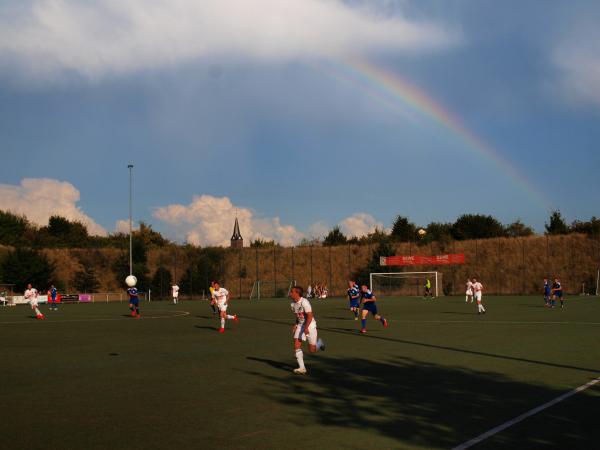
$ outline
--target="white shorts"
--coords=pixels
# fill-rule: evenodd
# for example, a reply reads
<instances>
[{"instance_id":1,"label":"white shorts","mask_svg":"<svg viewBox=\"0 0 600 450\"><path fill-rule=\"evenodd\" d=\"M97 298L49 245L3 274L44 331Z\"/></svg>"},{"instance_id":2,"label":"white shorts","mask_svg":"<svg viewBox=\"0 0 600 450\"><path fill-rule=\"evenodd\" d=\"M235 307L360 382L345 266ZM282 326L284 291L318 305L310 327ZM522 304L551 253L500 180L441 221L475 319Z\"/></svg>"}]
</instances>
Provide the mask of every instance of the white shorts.
<instances>
[{"instance_id":1,"label":"white shorts","mask_svg":"<svg viewBox=\"0 0 600 450\"><path fill-rule=\"evenodd\" d=\"M226 303L217 303L217 304L219 311L226 312L227 310L228 304Z\"/></svg>"},{"instance_id":2,"label":"white shorts","mask_svg":"<svg viewBox=\"0 0 600 450\"><path fill-rule=\"evenodd\" d=\"M479 303L482 299L482 293L483 292L479 291L475 293L475 298Z\"/></svg>"},{"instance_id":3,"label":"white shorts","mask_svg":"<svg viewBox=\"0 0 600 450\"><path fill-rule=\"evenodd\" d=\"M467 296L473 296L473 291L471 290L467 290L466 293Z\"/></svg>"},{"instance_id":4,"label":"white shorts","mask_svg":"<svg viewBox=\"0 0 600 450\"><path fill-rule=\"evenodd\" d=\"M33 307L38 307L38 303L37 299L33 300L30 300L29 303L33 309Z\"/></svg>"},{"instance_id":5,"label":"white shorts","mask_svg":"<svg viewBox=\"0 0 600 450\"><path fill-rule=\"evenodd\" d=\"M312 321L309 327L309 333L308 338L304 332L304 324L296 326L294 334L294 339L298 339L302 341L308 340L309 345L316 345L317 341L317 329L315 321Z\"/></svg>"}]
</instances>

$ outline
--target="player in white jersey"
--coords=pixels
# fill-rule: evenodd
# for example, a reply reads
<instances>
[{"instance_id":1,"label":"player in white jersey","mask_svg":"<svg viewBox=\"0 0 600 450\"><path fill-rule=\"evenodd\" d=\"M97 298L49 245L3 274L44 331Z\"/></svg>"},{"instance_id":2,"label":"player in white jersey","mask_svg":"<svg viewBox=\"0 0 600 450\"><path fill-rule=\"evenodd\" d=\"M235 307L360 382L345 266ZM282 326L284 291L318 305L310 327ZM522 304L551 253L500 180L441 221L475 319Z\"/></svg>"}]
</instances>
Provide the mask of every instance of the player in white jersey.
<instances>
[{"instance_id":1,"label":"player in white jersey","mask_svg":"<svg viewBox=\"0 0 600 450\"><path fill-rule=\"evenodd\" d=\"M483 285L474 278L473 279L473 288L475 299L477 303L478 309L478 314L484 314L487 312L486 311L482 303L482 297Z\"/></svg>"},{"instance_id":2,"label":"player in white jersey","mask_svg":"<svg viewBox=\"0 0 600 450\"><path fill-rule=\"evenodd\" d=\"M172 291L173 303L176 304L178 303L178 299L179 287L176 283L172 287Z\"/></svg>"},{"instance_id":3,"label":"player in white jersey","mask_svg":"<svg viewBox=\"0 0 600 450\"><path fill-rule=\"evenodd\" d=\"M314 353L318 350L326 350L322 340L318 339L316 322L310 302L303 296L303 290L301 286L296 286L291 289L290 295L291 301L291 308L296 317L296 322L293 328L294 351L299 367L294 369L294 373L301 374L306 374L307 370L304 364L302 345L303 341L308 340L310 353Z\"/></svg>"},{"instance_id":4,"label":"player in white jersey","mask_svg":"<svg viewBox=\"0 0 600 450\"><path fill-rule=\"evenodd\" d=\"M224 288L220 286L219 282L216 281L212 283L214 288L213 295L218 309L220 314L220 320L221 326L219 330L220 333L224 333L225 329L225 320L233 320L238 323L238 319L237 315L228 315L227 312L229 297L229 292Z\"/></svg>"},{"instance_id":5,"label":"player in white jersey","mask_svg":"<svg viewBox=\"0 0 600 450\"><path fill-rule=\"evenodd\" d=\"M466 285L466 298L465 302L469 302L472 303L473 301L473 283L471 279L468 279Z\"/></svg>"},{"instance_id":6,"label":"player in white jersey","mask_svg":"<svg viewBox=\"0 0 600 450\"><path fill-rule=\"evenodd\" d=\"M27 284L27 289L24 294L25 299L28 300L32 310L35 310L36 318L41 320L45 318L41 312L38 307L38 293L37 289L33 288L31 284Z\"/></svg>"}]
</instances>

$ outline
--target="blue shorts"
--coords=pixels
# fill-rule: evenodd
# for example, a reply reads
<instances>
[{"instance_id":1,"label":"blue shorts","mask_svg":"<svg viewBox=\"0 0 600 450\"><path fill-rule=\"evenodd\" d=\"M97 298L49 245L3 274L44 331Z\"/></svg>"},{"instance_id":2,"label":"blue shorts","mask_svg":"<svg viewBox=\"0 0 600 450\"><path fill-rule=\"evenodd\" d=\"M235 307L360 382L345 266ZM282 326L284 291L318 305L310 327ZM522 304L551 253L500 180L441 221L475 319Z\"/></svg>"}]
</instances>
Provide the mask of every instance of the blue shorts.
<instances>
[{"instance_id":1,"label":"blue shorts","mask_svg":"<svg viewBox=\"0 0 600 450\"><path fill-rule=\"evenodd\" d=\"M350 304L350 308L359 308L360 306L360 299L350 299L349 304Z\"/></svg>"},{"instance_id":2,"label":"blue shorts","mask_svg":"<svg viewBox=\"0 0 600 450\"><path fill-rule=\"evenodd\" d=\"M129 303L130 304L137 306L139 305L139 298L135 297L136 298L130 298Z\"/></svg>"},{"instance_id":3,"label":"blue shorts","mask_svg":"<svg viewBox=\"0 0 600 450\"><path fill-rule=\"evenodd\" d=\"M374 301L369 301L371 302L365 302L363 305L363 310L369 311L370 312L374 315L376 315L378 313L377 306Z\"/></svg>"},{"instance_id":4,"label":"blue shorts","mask_svg":"<svg viewBox=\"0 0 600 450\"><path fill-rule=\"evenodd\" d=\"M562 291L556 291L554 295L559 298L561 298L563 295Z\"/></svg>"}]
</instances>

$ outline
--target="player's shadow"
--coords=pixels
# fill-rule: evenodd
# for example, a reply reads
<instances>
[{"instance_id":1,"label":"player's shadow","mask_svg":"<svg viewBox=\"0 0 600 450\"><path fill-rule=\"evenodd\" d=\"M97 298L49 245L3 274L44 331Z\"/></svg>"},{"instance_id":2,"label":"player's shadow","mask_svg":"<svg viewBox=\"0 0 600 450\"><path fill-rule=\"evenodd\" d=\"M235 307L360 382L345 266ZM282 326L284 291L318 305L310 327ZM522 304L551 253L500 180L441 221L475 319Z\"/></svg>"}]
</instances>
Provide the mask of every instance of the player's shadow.
<instances>
[{"instance_id":1,"label":"player's shadow","mask_svg":"<svg viewBox=\"0 0 600 450\"><path fill-rule=\"evenodd\" d=\"M291 367L275 361L253 357L247 358L268 366L247 374L261 379L259 394L283 405L290 410L293 417L301 417L305 426L315 425L362 431L367 446L370 433L382 434L397 441L395 448L414 446L421 448L451 448L554 398L564 393L542 384L531 384L514 380L497 373L467 370L463 368L437 365L399 357L386 360L355 358L335 358L320 354L305 357L310 376L281 376L280 370L291 371ZM594 405L598 398L591 393L578 393L577 402L570 405L562 404L544 412L544 418L528 419L537 421L535 427L529 422L503 432L483 444L484 448L517 448L521 449L554 448L594 448L600 437L600 428L595 424ZM340 438L339 447L352 447L357 442L345 442Z\"/></svg>"},{"instance_id":2,"label":"player's shadow","mask_svg":"<svg viewBox=\"0 0 600 450\"><path fill-rule=\"evenodd\" d=\"M469 315L467 316L477 315L477 313L476 311L470 312L458 312L448 311L444 311L443 314L458 315Z\"/></svg>"},{"instance_id":3,"label":"player's shadow","mask_svg":"<svg viewBox=\"0 0 600 450\"><path fill-rule=\"evenodd\" d=\"M281 361L278 361L262 358L248 356L246 359L266 364L276 369L284 371L289 372L295 367L291 365Z\"/></svg>"},{"instance_id":4,"label":"player's shadow","mask_svg":"<svg viewBox=\"0 0 600 450\"><path fill-rule=\"evenodd\" d=\"M219 328L215 326L209 326L195 325L194 327L198 329L209 330L214 331L218 331Z\"/></svg>"}]
</instances>

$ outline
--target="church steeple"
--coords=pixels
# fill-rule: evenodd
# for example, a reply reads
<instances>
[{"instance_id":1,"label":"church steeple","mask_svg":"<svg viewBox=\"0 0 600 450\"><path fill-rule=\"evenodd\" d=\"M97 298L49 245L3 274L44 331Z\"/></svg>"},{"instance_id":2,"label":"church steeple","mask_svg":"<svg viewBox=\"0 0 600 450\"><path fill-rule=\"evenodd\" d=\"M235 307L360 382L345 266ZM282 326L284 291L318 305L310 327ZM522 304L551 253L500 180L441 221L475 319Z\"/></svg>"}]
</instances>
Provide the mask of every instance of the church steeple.
<instances>
[{"instance_id":1,"label":"church steeple","mask_svg":"<svg viewBox=\"0 0 600 450\"><path fill-rule=\"evenodd\" d=\"M239 224L237 217L236 216L234 227L233 234L231 238L231 247L234 248L242 248L243 246L243 239L240 231Z\"/></svg>"}]
</instances>

